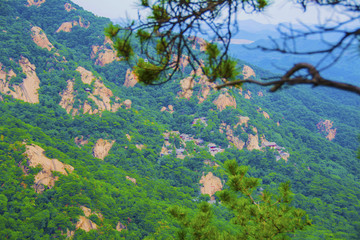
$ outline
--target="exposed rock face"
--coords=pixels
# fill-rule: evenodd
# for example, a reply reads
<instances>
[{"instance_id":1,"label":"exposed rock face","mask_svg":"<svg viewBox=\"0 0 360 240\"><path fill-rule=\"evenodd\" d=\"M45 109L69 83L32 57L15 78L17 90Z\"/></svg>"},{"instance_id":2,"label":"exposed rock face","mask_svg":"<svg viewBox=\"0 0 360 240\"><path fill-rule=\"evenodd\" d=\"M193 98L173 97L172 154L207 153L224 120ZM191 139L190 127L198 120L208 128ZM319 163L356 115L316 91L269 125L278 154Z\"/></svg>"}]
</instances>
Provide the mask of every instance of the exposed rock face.
<instances>
[{"instance_id":1,"label":"exposed rock face","mask_svg":"<svg viewBox=\"0 0 360 240\"><path fill-rule=\"evenodd\" d=\"M194 50L198 48L201 50L199 51L205 51L206 49L207 43L203 38L197 37L189 37L189 40L193 42L192 49L194 49Z\"/></svg>"},{"instance_id":2,"label":"exposed rock face","mask_svg":"<svg viewBox=\"0 0 360 240\"><path fill-rule=\"evenodd\" d=\"M329 120L323 120L325 121L321 121L316 125L318 129L322 132L327 133L327 134L326 138L331 141L335 138L337 129L332 129L333 125L333 122Z\"/></svg>"},{"instance_id":3,"label":"exposed rock face","mask_svg":"<svg viewBox=\"0 0 360 240\"><path fill-rule=\"evenodd\" d=\"M73 105L75 101L74 98L74 82L69 79L68 84L66 91L65 89L63 93L59 93L62 98L60 104L69 114L72 109L73 111L73 115L77 114L82 107L84 113L95 114L106 110L110 111L115 112L124 104L127 109L131 108L131 100L125 100L122 104L119 97L115 97L115 102L111 102L111 98L113 95L112 91L106 87L102 81L94 76L93 73L80 66L76 69L81 75L81 79L83 83L88 84L93 86L93 89L91 93L89 93L88 98L95 102L97 109L92 109L91 105L86 101L84 102L82 106L78 106L76 109Z\"/></svg>"},{"instance_id":4,"label":"exposed rock face","mask_svg":"<svg viewBox=\"0 0 360 240\"><path fill-rule=\"evenodd\" d=\"M202 70L199 74L200 78L199 83L201 86L201 93L199 97L198 95L199 101L199 103L201 103L206 100L211 91L217 85L214 83L209 82L207 77L204 74L203 76ZM202 69L200 68L199 68L200 70Z\"/></svg>"},{"instance_id":5,"label":"exposed rock face","mask_svg":"<svg viewBox=\"0 0 360 240\"><path fill-rule=\"evenodd\" d=\"M102 218L102 214L92 213L91 209L87 208L83 206L81 206L81 207L83 211L85 216L79 216L79 220L76 225L76 229L81 229L87 232L91 231L89 230L97 229L97 225L91 221L88 217L93 214L97 215L100 218Z\"/></svg>"},{"instance_id":6,"label":"exposed rock face","mask_svg":"<svg viewBox=\"0 0 360 240\"><path fill-rule=\"evenodd\" d=\"M229 141L229 143L233 144L237 149L242 150L245 144L245 142L244 142L237 137L233 135L233 130L230 125L223 123L220 128L220 132L223 133L224 131L226 132L226 136Z\"/></svg>"},{"instance_id":7,"label":"exposed rock face","mask_svg":"<svg viewBox=\"0 0 360 240\"><path fill-rule=\"evenodd\" d=\"M260 150L259 143L259 139L257 133L256 135L248 134L248 141L246 142L246 146L249 151L251 151L255 149L258 150Z\"/></svg>"},{"instance_id":8,"label":"exposed rock face","mask_svg":"<svg viewBox=\"0 0 360 240\"><path fill-rule=\"evenodd\" d=\"M126 136L129 142L130 141L132 140L132 139L130 135L128 134L126 134Z\"/></svg>"},{"instance_id":9,"label":"exposed rock face","mask_svg":"<svg viewBox=\"0 0 360 240\"><path fill-rule=\"evenodd\" d=\"M179 63L179 68L182 70L186 69L185 68L189 63L189 56L183 55L179 58L178 57L178 56L174 54L173 57L174 60L173 61L176 65L177 60L179 62L178 65Z\"/></svg>"},{"instance_id":10,"label":"exposed rock face","mask_svg":"<svg viewBox=\"0 0 360 240\"><path fill-rule=\"evenodd\" d=\"M36 6L38 7L46 1L44 0L27 0L28 4L25 6L29 7L32 6Z\"/></svg>"},{"instance_id":11,"label":"exposed rock face","mask_svg":"<svg viewBox=\"0 0 360 240\"><path fill-rule=\"evenodd\" d=\"M123 230L126 230L128 228L126 226L119 221L116 227L116 230L120 232Z\"/></svg>"},{"instance_id":12,"label":"exposed rock face","mask_svg":"<svg viewBox=\"0 0 360 240\"><path fill-rule=\"evenodd\" d=\"M264 111L262 112L263 116L267 119L270 119L270 117L268 113Z\"/></svg>"},{"instance_id":13,"label":"exposed rock face","mask_svg":"<svg viewBox=\"0 0 360 240\"><path fill-rule=\"evenodd\" d=\"M137 183L136 179L128 176L126 176L126 179L129 180L136 185Z\"/></svg>"},{"instance_id":14,"label":"exposed rock face","mask_svg":"<svg viewBox=\"0 0 360 240\"><path fill-rule=\"evenodd\" d=\"M64 7L67 12L70 12L72 10L76 10L76 8L72 7L73 6L69 3L65 3Z\"/></svg>"},{"instance_id":15,"label":"exposed rock face","mask_svg":"<svg viewBox=\"0 0 360 240\"><path fill-rule=\"evenodd\" d=\"M12 95L15 99L14 93L16 93L9 89L9 83L8 83L11 77L16 77L16 75L13 70L10 69L8 72L6 72L2 64L0 62L0 91L5 94ZM17 87L19 86L14 86Z\"/></svg>"},{"instance_id":16,"label":"exposed rock face","mask_svg":"<svg viewBox=\"0 0 360 240\"><path fill-rule=\"evenodd\" d=\"M224 93L220 94L218 98L213 102L221 112L223 110L228 106L230 106L236 108L236 103L235 98L231 96L227 91L224 95Z\"/></svg>"},{"instance_id":17,"label":"exposed rock face","mask_svg":"<svg viewBox=\"0 0 360 240\"><path fill-rule=\"evenodd\" d=\"M71 166L63 163L56 159L51 159L47 158L44 154L44 149L36 145L27 145L25 153L27 156L29 161L28 162L29 166L34 167L41 165L42 169L35 177L35 184L34 186L37 192L40 193L45 189L44 186L45 185L51 188L55 185L55 181L59 178L53 176L52 172L55 171L59 172L62 174L67 175L69 171L70 173L75 169Z\"/></svg>"},{"instance_id":18,"label":"exposed rock face","mask_svg":"<svg viewBox=\"0 0 360 240\"><path fill-rule=\"evenodd\" d=\"M67 89L65 89L63 93L59 93L62 98L59 104L61 106L69 113L73 110L73 115L76 115L79 111L79 109L83 108L83 113L95 114L106 110L110 111L115 112L124 104L127 108L131 108L131 100L126 100L122 103L120 103L120 98L115 97L115 102L111 103L111 99L110 99L113 95L112 91L105 86L101 80L95 78L93 74L89 71L81 67L78 67L77 70L81 73L81 77L83 82L90 85L94 81L93 87L94 86L93 92L89 94L88 98L94 101L97 106L97 109L92 109L91 105L86 101L83 105L76 109L73 105L75 101L74 98L74 81L70 80L68 82Z\"/></svg>"},{"instance_id":19,"label":"exposed rock face","mask_svg":"<svg viewBox=\"0 0 360 240\"><path fill-rule=\"evenodd\" d=\"M46 35L40 27L35 26L31 28L32 35L31 33L31 35L33 40L38 46L42 48L46 48L49 51L51 51L52 47L53 48L55 47L51 44Z\"/></svg>"},{"instance_id":20,"label":"exposed rock face","mask_svg":"<svg viewBox=\"0 0 360 240\"><path fill-rule=\"evenodd\" d=\"M135 76L134 72L129 69L128 69L126 73L126 76L124 84L125 87L133 87L138 83L138 79L136 75Z\"/></svg>"},{"instance_id":21,"label":"exposed rock face","mask_svg":"<svg viewBox=\"0 0 360 240\"><path fill-rule=\"evenodd\" d=\"M102 139L99 139L96 143L93 150L93 156L102 160L107 156L112 147L115 142L115 140L110 140L110 141Z\"/></svg>"},{"instance_id":22,"label":"exposed rock face","mask_svg":"<svg viewBox=\"0 0 360 240\"><path fill-rule=\"evenodd\" d=\"M146 148L146 146L142 144L137 144L135 145L137 149L141 150L145 148Z\"/></svg>"},{"instance_id":23,"label":"exposed rock face","mask_svg":"<svg viewBox=\"0 0 360 240\"><path fill-rule=\"evenodd\" d=\"M255 73L253 69L246 65L244 65L242 73L244 77L244 79L249 79L251 76L256 77Z\"/></svg>"},{"instance_id":24,"label":"exposed rock face","mask_svg":"<svg viewBox=\"0 0 360 240\"><path fill-rule=\"evenodd\" d=\"M245 124L245 127L248 127L248 121L251 119L249 117L243 116L239 116L239 122L236 127L239 125Z\"/></svg>"},{"instance_id":25,"label":"exposed rock face","mask_svg":"<svg viewBox=\"0 0 360 240\"><path fill-rule=\"evenodd\" d=\"M96 58L95 63L97 65L104 66L116 60L120 60L121 59L117 57L117 53L116 52L112 47L113 43L110 39L106 38L105 37L104 44L101 46L92 46L92 48L91 59Z\"/></svg>"},{"instance_id":26,"label":"exposed rock face","mask_svg":"<svg viewBox=\"0 0 360 240\"><path fill-rule=\"evenodd\" d=\"M132 104L132 101L128 99L127 98L124 102L124 104L126 107L126 109L130 109Z\"/></svg>"},{"instance_id":27,"label":"exposed rock face","mask_svg":"<svg viewBox=\"0 0 360 240\"><path fill-rule=\"evenodd\" d=\"M78 146L80 145L83 146L87 144L88 142L88 140L85 140L83 136L80 137L82 138L77 137L76 136L74 140L75 142Z\"/></svg>"},{"instance_id":28,"label":"exposed rock face","mask_svg":"<svg viewBox=\"0 0 360 240\"><path fill-rule=\"evenodd\" d=\"M181 80L180 82L182 90L179 94L179 97L181 97L185 98L189 100L191 97L193 93L193 88L195 84L194 78L191 76Z\"/></svg>"},{"instance_id":29,"label":"exposed rock face","mask_svg":"<svg viewBox=\"0 0 360 240\"><path fill-rule=\"evenodd\" d=\"M92 93L89 97L90 98L95 102L99 109L99 111L103 111L106 110L111 111L112 109L110 102L110 97L114 96L113 95L112 91L105 86L101 81L97 79L95 82L94 87L94 89ZM99 96L101 100L100 100L94 96L96 95Z\"/></svg>"},{"instance_id":30,"label":"exposed rock face","mask_svg":"<svg viewBox=\"0 0 360 240\"><path fill-rule=\"evenodd\" d=\"M247 99L251 99L252 95L252 94L249 90L244 94L244 98Z\"/></svg>"},{"instance_id":31,"label":"exposed rock face","mask_svg":"<svg viewBox=\"0 0 360 240\"><path fill-rule=\"evenodd\" d=\"M71 32L73 27L75 26L79 26L84 28L88 28L90 26L90 22L87 22L86 24L82 21L84 21L79 15L79 17L78 21L66 22L62 23L60 27L56 30L56 34L57 33L61 31L67 32Z\"/></svg>"},{"instance_id":32,"label":"exposed rock face","mask_svg":"<svg viewBox=\"0 0 360 240\"><path fill-rule=\"evenodd\" d=\"M68 80L67 83L67 89L65 89L63 93L60 93L60 95L62 98L59 104L61 107L65 109L68 114L69 114L73 107L74 102L74 100L75 102L73 93L74 91L74 82L70 80Z\"/></svg>"},{"instance_id":33,"label":"exposed rock face","mask_svg":"<svg viewBox=\"0 0 360 240\"><path fill-rule=\"evenodd\" d=\"M40 83L40 81L36 74L35 69L36 69L35 65L31 64L27 58L23 57L22 57L19 62L19 63L27 77L25 78L23 82L20 86L25 97L24 101L31 103L39 103L39 96L38 91Z\"/></svg>"},{"instance_id":34,"label":"exposed rock face","mask_svg":"<svg viewBox=\"0 0 360 240\"><path fill-rule=\"evenodd\" d=\"M35 69L36 69L35 65L31 64L27 58L23 57L19 60L19 64L22 68L24 73L25 73L26 77L20 85L16 85L10 86L9 83L10 78L17 75L11 70L6 72L2 69L2 65L0 62L0 91L5 94L10 95L17 99L22 100L26 102L33 103L38 103L39 99L38 92L40 81L36 74ZM11 86L14 89L10 89Z\"/></svg>"},{"instance_id":35,"label":"exposed rock face","mask_svg":"<svg viewBox=\"0 0 360 240\"><path fill-rule=\"evenodd\" d=\"M172 114L173 112L174 114L174 109L172 105L168 105L168 107L165 107L165 106L161 108L160 112L161 111L162 112L166 111Z\"/></svg>"},{"instance_id":36,"label":"exposed rock face","mask_svg":"<svg viewBox=\"0 0 360 240\"><path fill-rule=\"evenodd\" d=\"M200 190L202 194L207 194L212 198L210 199L215 200L215 197L213 196L217 191L221 191L223 186L220 178L214 176L212 172L210 172L205 176L203 175L199 182L199 183L203 185Z\"/></svg>"},{"instance_id":37,"label":"exposed rock face","mask_svg":"<svg viewBox=\"0 0 360 240\"><path fill-rule=\"evenodd\" d=\"M84 68L80 66L75 70L78 71L81 75L81 79L83 83L91 85L89 84L91 84L94 79L95 81L95 77L92 72L87 70Z\"/></svg>"}]
</instances>

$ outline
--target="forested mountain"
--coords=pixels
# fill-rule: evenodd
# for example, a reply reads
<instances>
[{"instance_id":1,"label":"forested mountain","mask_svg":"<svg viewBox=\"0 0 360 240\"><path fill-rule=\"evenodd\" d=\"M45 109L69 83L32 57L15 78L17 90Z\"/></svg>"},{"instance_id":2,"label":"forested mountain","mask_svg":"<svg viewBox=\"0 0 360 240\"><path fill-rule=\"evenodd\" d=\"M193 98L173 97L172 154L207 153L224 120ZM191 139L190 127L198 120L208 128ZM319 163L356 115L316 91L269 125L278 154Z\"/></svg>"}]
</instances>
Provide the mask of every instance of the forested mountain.
<instances>
[{"instance_id":1,"label":"forested mountain","mask_svg":"<svg viewBox=\"0 0 360 240\"><path fill-rule=\"evenodd\" d=\"M235 159L238 164L249 166L248 175L262 179L261 187L253 194L259 195L264 189L275 193L280 183L290 181L294 195L293 206L306 210L314 224L288 237L296 239L360 239L360 208L359 161L357 157L360 111L357 100L344 102L316 94L309 88L293 88L270 94L267 89L252 85L215 91L199 70L191 73L186 56L182 56L182 67L172 81L160 86L144 86L139 84L130 67L118 58L109 39L105 38L104 29L111 20L98 17L67 0L1 0L0 6L0 239L145 239L175 239L179 223L169 215L168 207L181 206L193 216L200 201L211 201L214 216L212 224L220 229L233 233L240 231L231 221L233 214L219 202L217 191L228 188L225 183L228 178L223 165L226 160ZM239 60L244 78L258 79L272 76L272 73ZM201 54L202 38L193 46ZM137 56L141 56L140 49L135 49ZM190 75L196 75L193 82Z\"/></svg>"}]
</instances>

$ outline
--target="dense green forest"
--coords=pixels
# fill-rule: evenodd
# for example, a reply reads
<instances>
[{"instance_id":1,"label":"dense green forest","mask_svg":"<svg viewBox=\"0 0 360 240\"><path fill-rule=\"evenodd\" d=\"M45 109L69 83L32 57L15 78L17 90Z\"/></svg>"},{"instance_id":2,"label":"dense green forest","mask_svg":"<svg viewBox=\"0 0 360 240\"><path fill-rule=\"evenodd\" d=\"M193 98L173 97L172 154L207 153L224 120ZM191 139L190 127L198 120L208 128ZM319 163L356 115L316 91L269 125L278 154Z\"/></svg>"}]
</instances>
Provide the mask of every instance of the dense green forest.
<instances>
[{"instance_id":1,"label":"dense green forest","mask_svg":"<svg viewBox=\"0 0 360 240\"><path fill-rule=\"evenodd\" d=\"M131 84L131 72L127 64L117 60L103 32L111 20L98 17L67 0L52 0L40 1L14 0L0 2L0 174L0 239L7 239L123 239L174 239L182 224L168 211L180 205L189 217L196 216L204 201L210 203L212 213L211 226L236 236L241 230L232 221L234 214L220 200L221 190L211 196L202 194L200 180L211 172L222 185L222 189L230 189L225 183L229 178L224 166L226 160L235 160L237 164L248 166L247 176L263 179L253 194L259 196L263 190L276 194L281 183L290 182L293 195L291 206L305 210L313 224L301 231L281 236L296 239L360 239L360 195L358 142L360 110L358 105L331 99L322 92L314 94L310 88L300 87L288 89L277 93L270 93L264 88L248 85L239 90L234 88L218 91L210 90L208 95L204 95L207 86L198 74L190 95L185 96L181 81L190 75L190 69L185 65L172 81L160 86L147 86ZM46 164L33 165L30 155L34 147L44 150L38 156L64 169L52 168L50 172L45 170ZM273 76L270 72L239 60L239 67L250 66L254 71L253 78ZM36 74L40 87L31 93L26 82ZM42 173L50 179L48 185L38 181ZM103 142L100 154L96 149ZM135 53L142 57L138 48Z\"/></svg>"}]
</instances>

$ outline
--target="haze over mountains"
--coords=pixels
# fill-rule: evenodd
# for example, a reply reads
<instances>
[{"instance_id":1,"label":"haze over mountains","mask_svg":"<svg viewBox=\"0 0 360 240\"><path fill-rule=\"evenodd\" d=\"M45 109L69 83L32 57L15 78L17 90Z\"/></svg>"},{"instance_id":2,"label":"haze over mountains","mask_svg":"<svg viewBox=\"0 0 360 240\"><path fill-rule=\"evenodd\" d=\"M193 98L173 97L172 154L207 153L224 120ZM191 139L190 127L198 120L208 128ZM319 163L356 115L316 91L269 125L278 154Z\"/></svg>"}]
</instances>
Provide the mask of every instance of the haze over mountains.
<instances>
[{"instance_id":1,"label":"haze over mountains","mask_svg":"<svg viewBox=\"0 0 360 240\"><path fill-rule=\"evenodd\" d=\"M200 69L192 73L186 56L182 56L182 67L172 82L159 86L144 86L139 83L130 66L120 61L103 31L111 20L97 17L68 0L16 0L0 2L0 56L0 239L174 239L178 230L178 224L170 215L167 208L181 205L190 215L195 213L199 202L211 201L214 217L212 223L218 230L234 233L241 231L231 220L232 215L219 201L217 192L227 188L225 171L223 165L226 160L235 159L239 164L249 166L249 176L263 178L261 187L253 195L258 195L263 189L275 192L281 182L291 181L294 197L293 206L306 210L315 225L289 236L294 239L359 239L360 209L359 161L357 157L360 111L357 97L336 91L330 98L325 90L316 92L309 88L295 87L271 94L266 88L251 85L215 91ZM265 55L237 49L232 50L241 58L239 65L244 78L260 79L275 75L271 72L253 64L257 61L261 67L271 66L273 60L266 60L266 55L284 62L278 55L270 53ZM266 32L248 31L246 38L255 41L260 40ZM356 73L356 69L344 64L343 73ZM204 41L200 40L193 46L199 55L203 54L199 46ZM197 75L191 82L191 74Z\"/></svg>"}]
</instances>

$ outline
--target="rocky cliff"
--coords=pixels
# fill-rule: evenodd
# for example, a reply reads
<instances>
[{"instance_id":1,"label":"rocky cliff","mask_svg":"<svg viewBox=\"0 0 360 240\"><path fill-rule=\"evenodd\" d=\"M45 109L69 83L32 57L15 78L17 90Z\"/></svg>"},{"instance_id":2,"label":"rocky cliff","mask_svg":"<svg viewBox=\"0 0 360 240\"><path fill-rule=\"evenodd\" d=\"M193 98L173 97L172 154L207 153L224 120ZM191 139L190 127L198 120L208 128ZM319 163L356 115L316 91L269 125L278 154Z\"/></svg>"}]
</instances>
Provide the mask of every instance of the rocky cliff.
<instances>
[{"instance_id":1,"label":"rocky cliff","mask_svg":"<svg viewBox=\"0 0 360 240\"><path fill-rule=\"evenodd\" d=\"M254 77L256 77L255 73L253 69L246 65L245 66L244 64L242 73L244 77L244 79L248 79L253 76Z\"/></svg>"},{"instance_id":2,"label":"rocky cliff","mask_svg":"<svg viewBox=\"0 0 360 240\"><path fill-rule=\"evenodd\" d=\"M56 33L63 31L64 32L71 32L73 27L75 26L79 26L84 28L88 28L90 26L90 22L84 22L86 21L79 16L77 21L66 22L62 23L60 27L56 30Z\"/></svg>"},{"instance_id":3,"label":"rocky cliff","mask_svg":"<svg viewBox=\"0 0 360 240\"><path fill-rule=\"evenodd\" d=\"M44 154L44 149L36 145L26 145L26 149L25 154L28 159L28 166L33 167L41 166L42 170L35 176L34 187L37 192L40 193L45 189L45 186L52 188L55 184L55 182L58 178L56 175L56 177L51 173L55 171L65 175L72 172L75 169L71 166L63 163L56 159L51 159L47 158Z\"/></svg>"},{"instance_id":4,"label":"rocky cliff","mask_svg":"<svg viewBox=\"0 0 360 240\"><path fill-rule=\"evenodd\" d=\"M137 77L131 69L128 69L126 73L124 85L126 87L133 87L138 83L138 79Z\"/></svg>"},{"instance_id":5,"label":"rocky cliff","mask_svg":"<svg viewBox=\"0 0 360 240\"><path fill-rule=\"evenodd\" d=\"M106 37L104 41L103 45L99 46L93 45L95 46L92 46L91 58L94 59L95 59L95 64L97 65L104 66L107 64L111 63L116 60L120 60L121 59L117 57L117 53L116 52L113 48L113 42L109 39Z\"/></svg>"},{"instance_id":6,"label":"rocky cliff","mask_svg":"<svg viewBox=\"0 0 360 240\"><path fill-rule=\"evenodd\" d=\"M221 93L217 99L212 102L217 106L217 107L220 111L224 110L227 106L230 106L236 108L236 101L234 97L232 96L227 92L223 93Z\"/></svg>"},{"instance_id":7,"label":"rocky cliff","mask_svg":"<svg viewBox=\"0 0 360 240\"><path fill-rule=\"evenodd\" d=\"M76 69L81 75L81 79L84 84L92 85L93 89L88 89L88 99L91 99L95 104L97 108L94 108L86 101L79 106L74 106L75 98L76 93L74 93L74 80L68 80L67 83L68 83L67 88L59 95L62 97L59 105L63 107L69 114L73 109L73 115L76 115L81 108L84 114L86 113L93 114L100 113L106 110L109 111L116 112L120 107L124 105L127 109L131 108L132 102L128 99L122 102L119 97L115 97L115 101L111 101L113 94L111 90L105 86L101 79L95 77L92 72L87 70L80 66Z\"/></svg>"},{"instance_id":8,"label":"rocky cliff","mask_svg":"<svg viewBox=\"0 0 360 240\"><path fill-rule=\"evenodd\" d=\"M38 46L42 48L46 48L49 51L55 47L51 44L43 30L39 27L35 26L31 28L31 36L33 40Z\"/></svg>"},{"instance_id":9,"label":"rocky cliff","mask_svg":"<svg viewBox=\"0 0 360 240\"><path fill-rule=\"evenodd\" d=\"M27 0L28 4L26 6L30 7L31 6L36 6L38 7L46 1L44 0Z\"/></svg>"},{"instance_id":10,"label":"rocky cliff","mask_svg":"<svg viewBox=\"0 0 360 240\"><path fill-rule=\"evenodd\" d=\"M109 140L99 139L96 143L93 149L93 156L102 160L107 156L112 147L115 142L115 140Z\"/></svg>"},{"instance_id":11,"label":"rocky cliff","mask_svg":"<svg viewBox=\"0 0 360 240\"><path fill-rule=\"evenodd\" d=\"M327 139L331 141L335 138L337 129L333 129L333 121L327 120L323 120L325 121L321 121L316 125L319 130L324 133L327 134L326 137Z\"/></svg>"},{"instance_id":12,"label":"rocky cliff","mask_svg":"<svg viewBox=\"0 0 360 240\"><path fill-rule=\"evenodd\" d=\"M40 81L36 74L35 69L36 69L35 65L31 64L27 58L21 57L19 64L23 71L26 77L21 84L17 85L10 85L9 81L11 77L15 77L16 75L11 69L7 71L3 70L3 66L0 62L0 92L5 94L10 95L17 99L22 100L26 102L33 103L38 103L39 101L38 88L39 90Z\"/></svg>"},{"instance_id":13,"label":"rocky cliff","mask_svg":"<svg viewBox=\"0 0 360 240\"><path fill-rule=\"evenodd\" d=\"M204 174L201 178L199 182L199 183L203 185L200 190L202 194L207 194L212 198L210 199L215 200L215 196L213 196L217 191L221 191L223 186L220 178L214 176L212 172L210 172L205 176Z\"/></svg>"}]
</instances>

